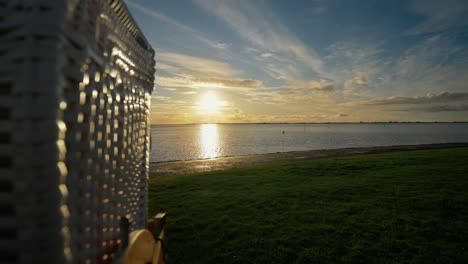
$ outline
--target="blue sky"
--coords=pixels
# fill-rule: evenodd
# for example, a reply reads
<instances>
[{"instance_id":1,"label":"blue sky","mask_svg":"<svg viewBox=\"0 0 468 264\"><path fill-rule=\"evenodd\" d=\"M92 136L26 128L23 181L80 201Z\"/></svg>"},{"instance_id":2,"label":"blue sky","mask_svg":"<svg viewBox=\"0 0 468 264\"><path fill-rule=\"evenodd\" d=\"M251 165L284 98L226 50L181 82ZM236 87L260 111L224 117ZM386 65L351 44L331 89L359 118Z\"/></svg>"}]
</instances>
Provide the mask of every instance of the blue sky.
<instances>
[{"instance_id":1,"label":"blue sky","mask_svg":"<svg viewBox=\"0 0 468 264\"><path fill-rule=\"evenodd\" d=\"M432 0L416 1L343 1L333 0L261 1L243 0L233 1L199 0L187 1L126 0L127 6L156 52L157 69L151 116L152 123L245 122L345 122L370 121L468 121L468 1Z\"/></svg>"}]
</instances>

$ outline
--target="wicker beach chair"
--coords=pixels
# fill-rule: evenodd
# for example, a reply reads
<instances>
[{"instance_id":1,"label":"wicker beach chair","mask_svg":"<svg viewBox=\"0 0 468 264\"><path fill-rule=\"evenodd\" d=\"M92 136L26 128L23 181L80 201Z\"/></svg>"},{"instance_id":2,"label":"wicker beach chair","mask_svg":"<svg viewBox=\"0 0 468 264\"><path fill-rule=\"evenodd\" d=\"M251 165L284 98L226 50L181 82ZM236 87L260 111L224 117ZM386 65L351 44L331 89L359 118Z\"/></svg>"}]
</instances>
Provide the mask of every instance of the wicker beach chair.
<instances>
[{"instance_id":1,"label":"wicker beach chair","mask_svg":"<svg viewBox=\"0 0 468 264\"><path fill-rule=\"evenodd\" d=\"M147 186L149 155L149 110L154 78L154 52L121 0L0 0L0 212L0 258L7 263L107 263L125 259L126 242L133 243L137 231L147 235ZM134 230L129 241L127 235Z\"/></svg>"}]
</instances>

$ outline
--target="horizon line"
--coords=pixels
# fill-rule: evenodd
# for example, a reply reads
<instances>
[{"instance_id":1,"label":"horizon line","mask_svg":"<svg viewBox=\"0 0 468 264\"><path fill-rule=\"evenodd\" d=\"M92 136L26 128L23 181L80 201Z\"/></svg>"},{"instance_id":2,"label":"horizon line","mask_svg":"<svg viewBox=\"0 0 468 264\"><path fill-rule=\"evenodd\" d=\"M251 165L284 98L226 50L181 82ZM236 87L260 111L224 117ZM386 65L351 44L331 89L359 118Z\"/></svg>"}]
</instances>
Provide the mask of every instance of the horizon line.
<instances>
[{"instance_id":1,"label":"horizon line","mask_svg":"<svg viewBox=\"0 0 468 264\"><path fill-rule=\"evenodd\" d=\"M149 125L191 125L212 124L362 124L393 123L468 123L468 121L358 121L356 122L205 122L183 123L152 123Z\"/></svg>"}]
</instances>

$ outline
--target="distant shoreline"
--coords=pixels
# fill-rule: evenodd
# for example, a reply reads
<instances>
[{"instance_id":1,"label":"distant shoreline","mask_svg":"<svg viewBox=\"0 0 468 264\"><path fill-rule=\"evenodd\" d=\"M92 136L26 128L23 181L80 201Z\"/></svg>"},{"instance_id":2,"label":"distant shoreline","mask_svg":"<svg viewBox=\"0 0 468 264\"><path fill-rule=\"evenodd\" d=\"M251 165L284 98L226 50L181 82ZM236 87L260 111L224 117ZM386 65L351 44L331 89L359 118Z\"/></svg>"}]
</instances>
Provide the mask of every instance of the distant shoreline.
<instances>
[{"instance_id":1,"label":"distant shoreline","mask_svg":"<svg viewBox=\"0 0 468 264\"><path fill-rule=\"evenodd\" d=\"M304 151L297 151L239 156L219 157L221 158L180 161L158 162L150 163L150 178L155 178L176 175L229 169L249 166L264 165L270 163L286 162L296 160L302 160L322 158L350 156L356 155L375 154L401 151L424 150L434 149L455 148L468 147L468 142L462 142L460 143L422 144L418 145L407 145L383 146L331 149L314 150Z\"/></svg>"},{"instance_id":2,"label":"distant shoreline","mask_svg":"<svg viewBox=\"0 0 468 264\"><path fill-rule=\"evenodd\" d=\"M219 123L215 122L211 123L181 123L155 124L151 124L151 126L172 125L170 126L185 125L193 125L214 124L218 124L222 125L225 124L229 125L233 124L240 125L249 125L254 124L259 125L266 124L264 125L279 124L455 124L464 123L462 124L468 123L468 121L410 121L406 122L402 121L393 121L371 122L366 122L361 122L270 122L264 122L242 123Z\"/></svg>"}]
</instances>

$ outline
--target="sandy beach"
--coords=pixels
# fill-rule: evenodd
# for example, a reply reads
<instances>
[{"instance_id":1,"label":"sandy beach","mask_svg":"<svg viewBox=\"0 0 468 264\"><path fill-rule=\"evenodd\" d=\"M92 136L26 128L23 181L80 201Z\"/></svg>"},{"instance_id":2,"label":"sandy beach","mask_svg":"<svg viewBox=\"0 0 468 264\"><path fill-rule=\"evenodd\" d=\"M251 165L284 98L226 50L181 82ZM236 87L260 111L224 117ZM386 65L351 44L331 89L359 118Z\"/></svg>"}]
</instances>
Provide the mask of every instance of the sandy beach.
<instances>
[{"instance_id":1,"label":"sandy beach","mask_svg":"<svg viewBox=\"0 0 468 264\"><path fill-rule=\"evenodd\" d=\"M175 175L221 170L233 168L247 167L272 163L285 162L297 160L302 160L322 158L382 153L403 151L437 149L450 148L467 147L468 143L445 143L443 144L405 145L393 146L384 146L356 148L332 149L300 151L243 156L227 157L223 157L212 159L181 161L154 163L150 163L150 178L153 179Z\"/></svg>"}]
</instances>

